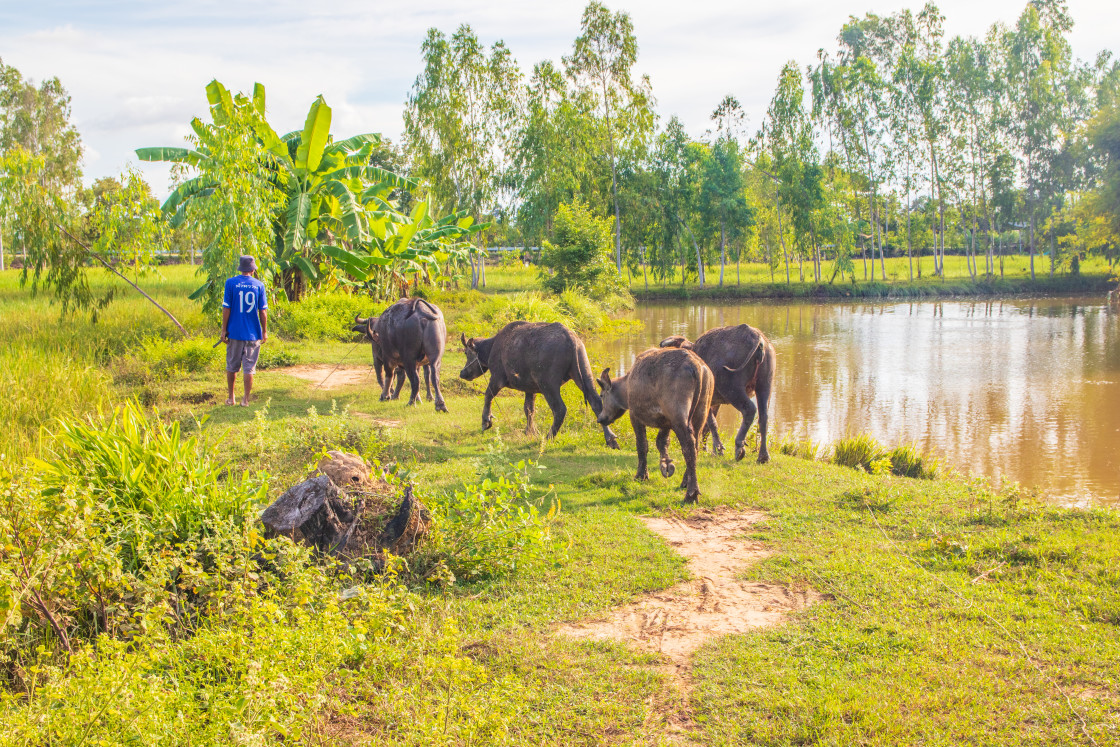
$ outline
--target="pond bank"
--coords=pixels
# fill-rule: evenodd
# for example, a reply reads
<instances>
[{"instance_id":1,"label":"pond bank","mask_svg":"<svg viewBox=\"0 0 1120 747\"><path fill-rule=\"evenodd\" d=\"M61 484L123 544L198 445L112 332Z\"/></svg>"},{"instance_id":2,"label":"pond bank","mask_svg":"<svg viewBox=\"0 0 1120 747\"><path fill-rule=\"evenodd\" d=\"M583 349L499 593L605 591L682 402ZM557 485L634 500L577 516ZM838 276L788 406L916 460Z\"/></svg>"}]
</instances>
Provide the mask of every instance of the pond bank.
<instances>
[{"instance_id":1,"label":"pond bank","mask_svg":"<svg viewBox=\"0 0 1120 747\"><path fill-rule=\"evenodd\" d=\"M638 302L677 300L733 301L740 300L837 300L862 298L879 300L984 297L1106 294L1117 289L1117 280L1106 274L1085 274L1076 276L1025 278L994 278L990 280L951 279L945 280L930 279L914 282L872 282L821 284L809 282L795 282L788 285L777 283L753 283L698 286L693 284L669 286L631 287L631 293Z\"/></svg>"}]
</instances>

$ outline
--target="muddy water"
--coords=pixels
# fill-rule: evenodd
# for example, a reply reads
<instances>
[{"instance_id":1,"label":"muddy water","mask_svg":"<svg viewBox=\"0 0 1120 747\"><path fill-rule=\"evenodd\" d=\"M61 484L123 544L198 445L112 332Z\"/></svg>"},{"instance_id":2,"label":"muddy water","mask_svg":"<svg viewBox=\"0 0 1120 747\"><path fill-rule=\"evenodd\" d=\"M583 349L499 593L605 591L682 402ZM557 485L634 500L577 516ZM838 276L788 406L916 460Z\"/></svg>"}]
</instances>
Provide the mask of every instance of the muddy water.
<instances>
[{"instance_id":1,"label":"muddy water","mask_svg":"<svg viewBox=\"0 0 1120 747\"><path fill-rule=\"evenodd\" d=\"M1120 315L1099 299L1064 299L813 304L644 304L633 315L644 323L642 331L591 350L595 364L610 363L614 374L627 370L634 355L673 333L694 337L714 326L748 323L764 330L778 350L778 372L771 404L771 432L829 442L847 433L866 431L890 445L913 442L960 470L1037 487L1056 501L1071 504L1120 505ZM737 414L724 407L720 419L723 430L737 426Z\"/></svg>"}]
</instances>

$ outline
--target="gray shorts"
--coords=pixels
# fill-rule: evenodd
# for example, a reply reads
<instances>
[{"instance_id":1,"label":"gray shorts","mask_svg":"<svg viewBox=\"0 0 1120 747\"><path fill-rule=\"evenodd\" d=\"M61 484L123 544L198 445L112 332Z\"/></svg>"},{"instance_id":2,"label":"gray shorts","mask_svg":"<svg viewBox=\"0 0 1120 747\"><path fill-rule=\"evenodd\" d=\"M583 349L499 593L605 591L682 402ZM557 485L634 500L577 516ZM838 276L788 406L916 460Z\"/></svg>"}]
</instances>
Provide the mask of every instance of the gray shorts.
<instances>
[{"instance_id":1,"label":"gray shorts","mask_svg":"<svg viewBox=\"0 0 1120 747\"><path fill-rule=\"evenodd\" d=\"M251 375L255 373L256 367L261 345L261 340L248 341L229 339L227 345L227 364L226 369L227 373L236 373L240 368L245 375Z\"/></svg>"}]
</instances>

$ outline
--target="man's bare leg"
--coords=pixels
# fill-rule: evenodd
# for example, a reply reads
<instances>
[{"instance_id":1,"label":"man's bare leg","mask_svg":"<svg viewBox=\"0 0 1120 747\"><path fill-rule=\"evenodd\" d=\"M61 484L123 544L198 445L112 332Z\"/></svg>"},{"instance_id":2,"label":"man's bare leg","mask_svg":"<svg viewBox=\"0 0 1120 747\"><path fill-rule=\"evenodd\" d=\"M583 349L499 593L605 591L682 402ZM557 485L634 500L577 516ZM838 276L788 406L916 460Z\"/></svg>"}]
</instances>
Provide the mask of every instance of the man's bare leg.
<instances>
[{"instance_id":1,"label":"man's bare leg","mask_svg":"<svg viewBox=\"0 0 1120 747\"><path fill-rule=\"evenodd\" d=\"M244 398L242 399L241 406L248 406L251 400L251 392L253 384L253 374L244 374L243 378L244 392Z\"/></svg>"},{"instance_id":2,"label":"man's bare leg","mask_svg":"<svg viewBox=\"0 0 1120 747\"><path fill-rule=\"evenodd\" d=\"M236 372L227 372L227 398L225 402L226 405L234 405L234 389L236 378Z\"/></svg>"}]
</instances>

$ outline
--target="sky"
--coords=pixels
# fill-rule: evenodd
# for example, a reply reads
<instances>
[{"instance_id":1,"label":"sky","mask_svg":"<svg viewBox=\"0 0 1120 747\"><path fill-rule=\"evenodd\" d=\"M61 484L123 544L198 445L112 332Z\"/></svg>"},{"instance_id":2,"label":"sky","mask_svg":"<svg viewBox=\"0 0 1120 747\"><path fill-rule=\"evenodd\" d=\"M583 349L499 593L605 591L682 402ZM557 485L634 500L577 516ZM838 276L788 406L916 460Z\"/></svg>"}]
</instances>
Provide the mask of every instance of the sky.
<instances>
[{"instance_id":1,"label":"sky","mask_svg":"<svg viewBox=\"0 0 1120 747\"><path fill-rule=\"evenodd\" d=\"M291 0L193 0L185 4L144 0L0 0L0 59L36 81L57 76L72 96L72 115L86 147L83 166L86 183L136 166L160 196L168 194L168 167L138 162L133 152L138 147L182 144L192 117L206 115L205 85L215 77L234 90L250 91L255 81L266 85L269 119L280 133L301 127L310 103L321 93L332 108L335 137L375 131L396 141L401 136L403 103L422 65L420 45L431 26L449 34L466 22L486 45L503 39L525 72L542 59L560 60L577 36L584 0L414 0L410 3L348 0L320 3ZM818 49L834 50L836 35L849 15L890 14L908 6L916 12L921 3L878 0L789 0L771 3L736 0L608 2L609 8L630 13L639 45L637 73L649 74L662 122L675 113L694 136L708 130L710 113L726 94L736 95L747 113L749 132L760 124L782 66L791 59L803 66L813 63ZM1090 61L1103 49L1119 49L1120 14L1114 0L1071 0L1074 53ZM1026 0L941 0L948 35L983 35L993 22L1014 23Z\"/></svg>"}]
</instances>

